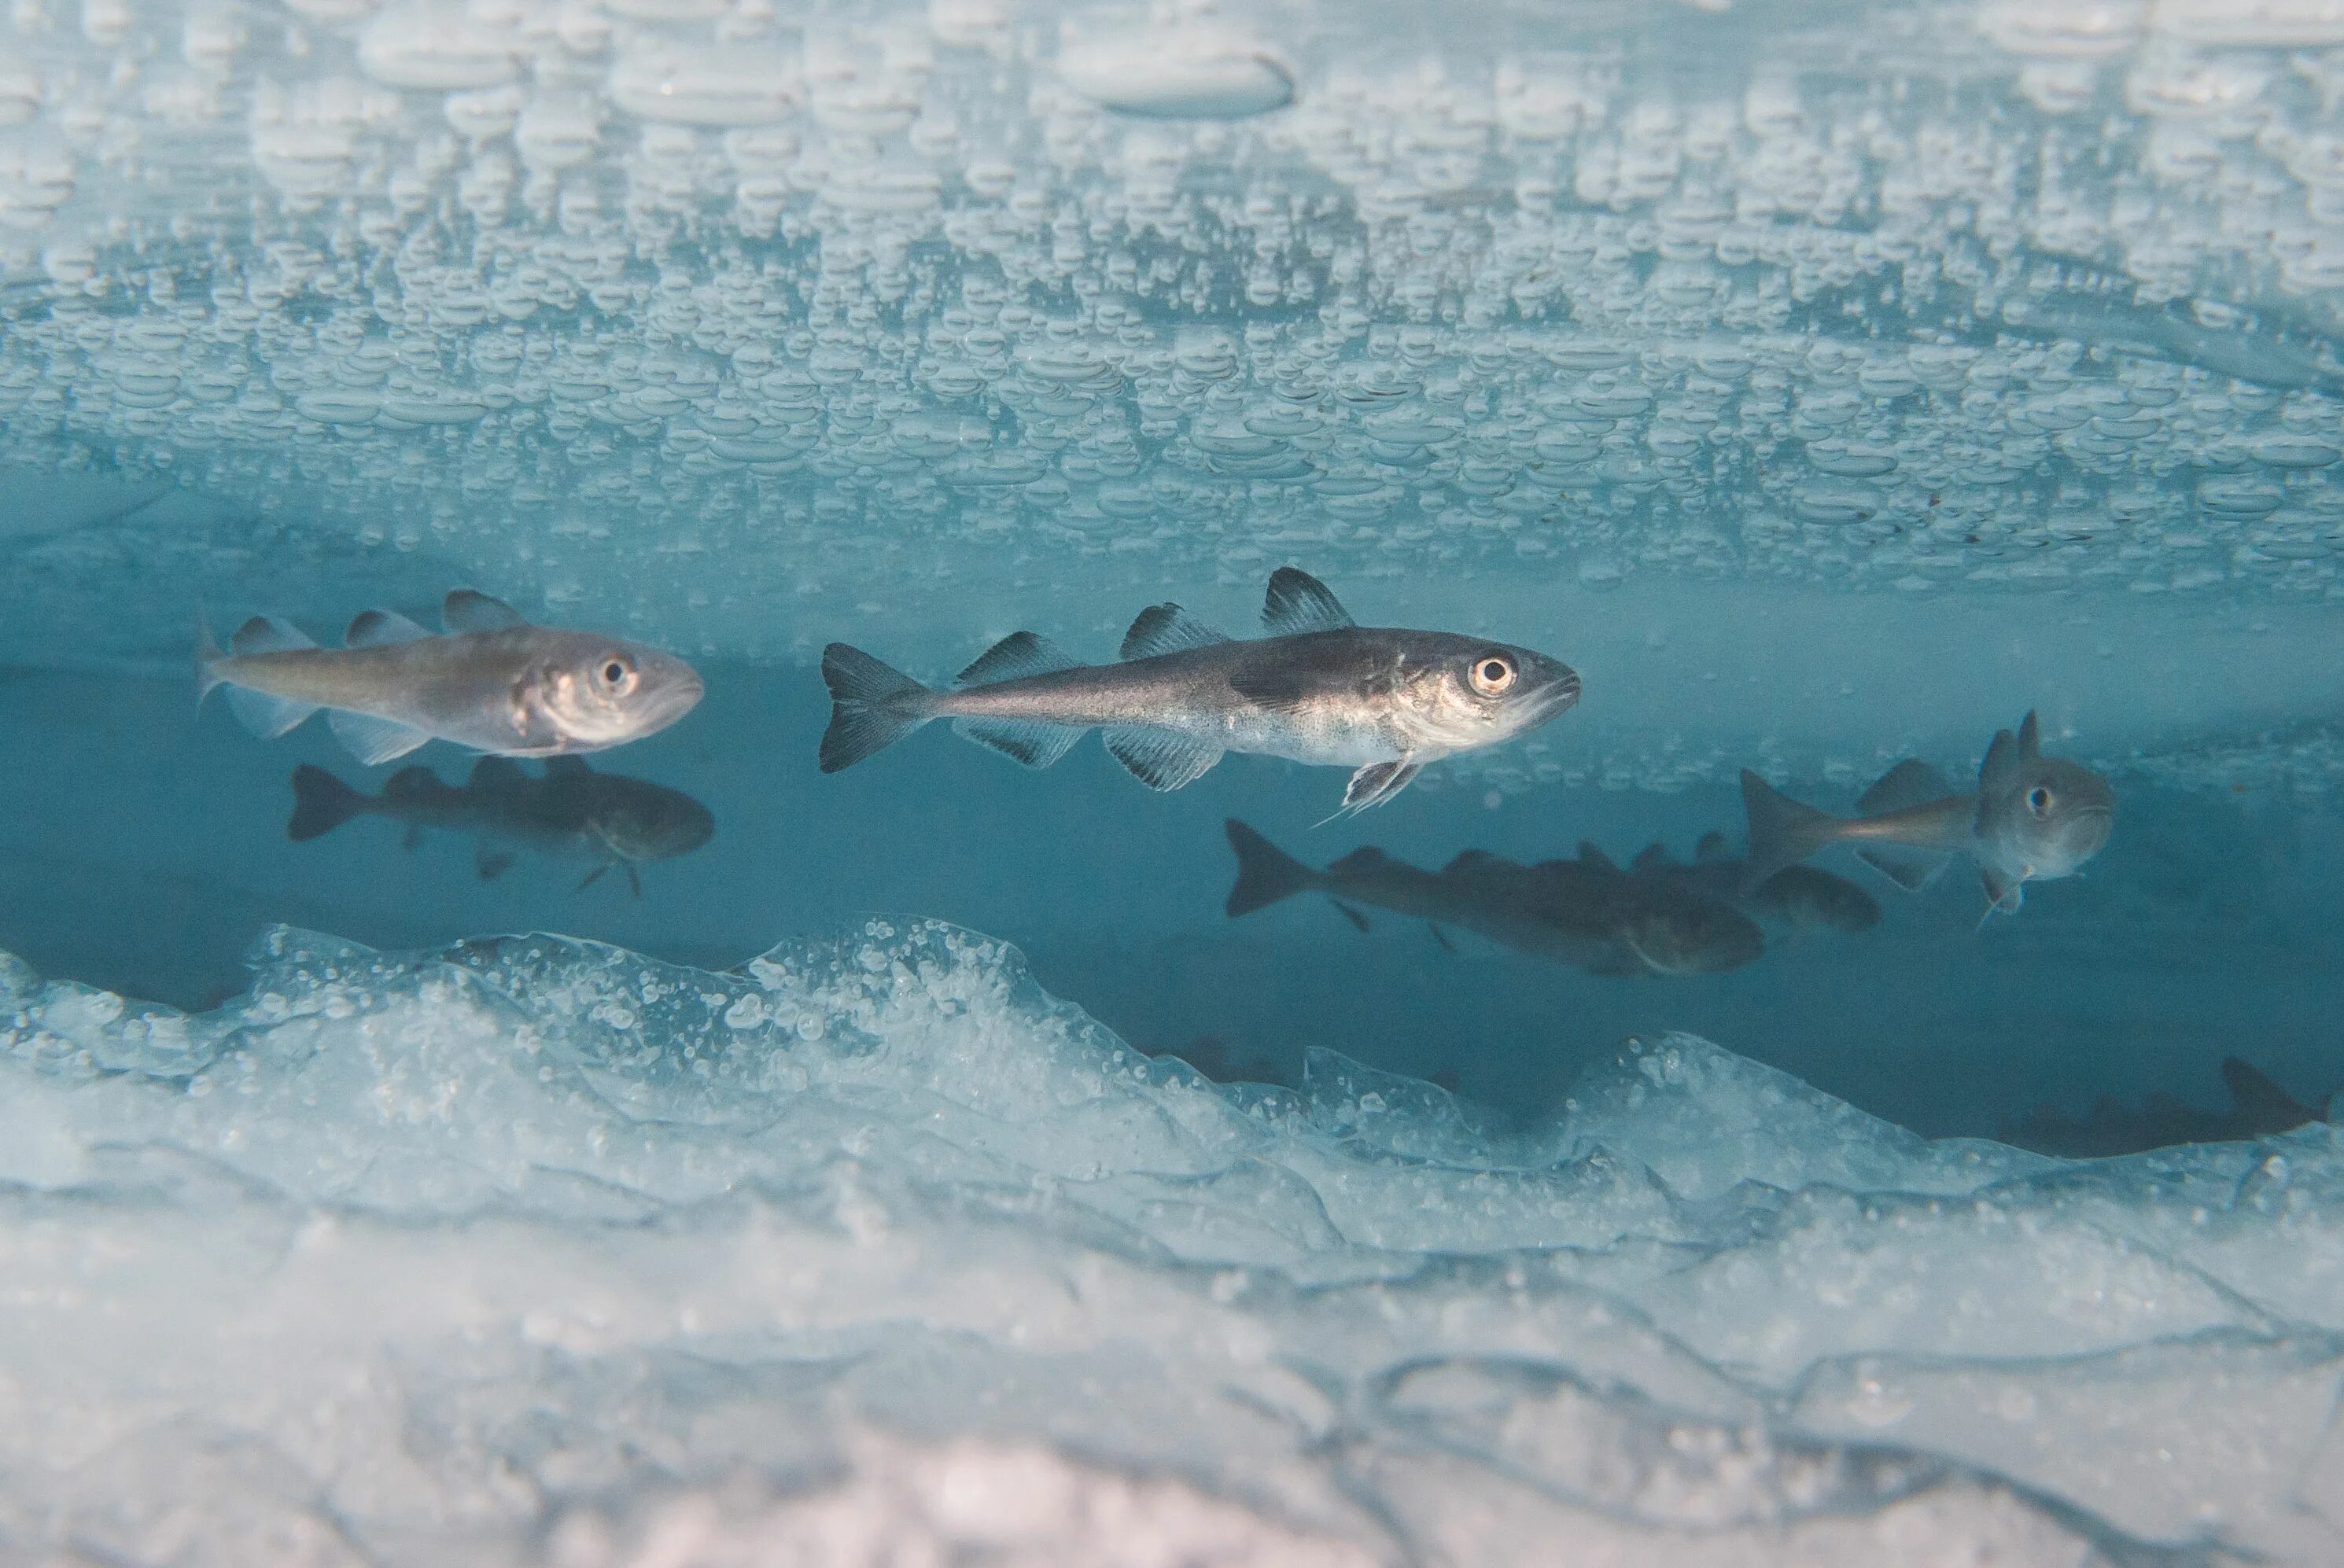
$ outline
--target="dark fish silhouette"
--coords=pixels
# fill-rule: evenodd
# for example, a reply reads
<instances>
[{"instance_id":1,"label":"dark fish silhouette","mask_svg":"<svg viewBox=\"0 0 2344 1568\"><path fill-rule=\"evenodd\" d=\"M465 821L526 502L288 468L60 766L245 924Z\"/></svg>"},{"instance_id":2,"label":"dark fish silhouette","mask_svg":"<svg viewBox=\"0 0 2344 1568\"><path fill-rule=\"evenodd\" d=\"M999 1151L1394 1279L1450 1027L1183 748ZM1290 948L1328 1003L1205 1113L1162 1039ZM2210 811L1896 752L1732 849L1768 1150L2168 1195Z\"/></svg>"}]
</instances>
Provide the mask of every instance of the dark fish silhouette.
<instances>
[{"instance_id":1,"label":"dark fish silhouette","mask_svg":"<svg viewBox=\"0 0 2344 1568\"><path fill-rule=\"evenodd\" d=\"M835 705L819 755L823 771L837 771L867 758L935 719L951 719L961 734L1036 769L1051 765L1088 729L1100 728L1108 751L1152 789L1173 790L1196 780L1231 750L1354 769L1342 806L1353 812L1392 798L1430 760L1500 742L1554 718L1578 699L1581 682L1570 668L1532 650L1450 633L1359 627L1323 583L1291 567L1270 577L1260 638L1235 641L1168 602L1145 609L1128 628L1117 664L1081 665L1031 631L1012 633L961 672L955 689L935 690L843 642L825 648L822 668Z\"/></svg>"},{"instance_id":2,"label":"dark fish silhouette","mask_svg":"<svg viewBox=\"0 0 2344 1568\"><path fill-rule=\"evenodd\" d=\"M2250 1141L2284 1132L2324 1119L2323 1113L2293 1099L2260 1071L2238 1057L2226 1057L2219 1068L2232 1103L2227 1111L2207 1112L2164 1093L2152 1093L2139 1109L2122 1105L2104 1095L2083 1118L2065 1117L2046 1108L2038 1111L1999 1134L2003 1142L2038 1152L2074 1159L2108 1158L2187 1143Z\"/></svg>"},{"instance_id":3,"label":"dark fish silhouette","mask_svg":"<svg viewBox=\"0 0 2344 1568\"><path fill-rule=\"evenodd\" d=\"M1742 776L1750 849L1743 882L1747 890L1834 842L1854 842L1859 856L1908 890L1928 882L1954 853L1967 853L1978 862L1990 913L2018 911L2026 880L2066 878L2106 845L2112 826L2113 791L2105 778L2076 764L2041 756L2036 715L2030 710L2017 731L1997 731L1981 767L1975 792L1956 792L1938 769L1912 758L1897 764L1857 801L1857 816L1841 819L1791 799L1746 769Z\"/></svg>"},{"instance_id":4,"label":"dark fish silhouette","mask_svg":"<svg viewBox=\"0 0 2344 1568\"><path fill-rule=\"evenodd\" d=\"M1661 844L1653 843L1637 856L1631 868L1635 874L1679 879L1712 897L1735 904L1754 918L1792 930L1829 930L1851 933L1871 929L1881 920L1881 907L1870 894L1852 881L1808 865L1784 867L1745 893L1742 890L1746 863L1729 856L1723 835L1713 831L1702 836L1691 864L1676 861Z\"/></svg>"},{"instance_id":5,"label":"dark fish silhouette","mask_svg":"<svg viewBox=\"0 0 2344 1568\"><path fill-rule=\"evenodd\" d=\"M444 784L428 767L409 767L393 775L375 797L359 792L323 769L303 763L291 776L296 802L287 832L295 842L315 839L359 815L378 815L405 823L410 848L425 827L467 833L477 840L476 867L483 879L498 877L513 863L513 848L595 864L580 886L589 886L614 865L622 868L637 897L642 893L638 866L690 853L709 840L714 823L705 806L680 791L624 776L595 772L580 758L550 759L541 777L531 777L509 759L483 757L462 786Z\"/></svg>"},{"instance_id":6,"label":"dark fish silhouette","mask_svg":"<svg viewBox=\"0 0 2344 1568\"><path fill-rule=\"evenodd\" d=\"M1297 861L1234 818L1225 824L1239 868L1226 907L1233 919L1303 892L1322 892L1362 930L1368 926L1360 904L1427 921L1438 937L1450 927L1470 930L1513 950L1601 976L1676 976L1735 969L1759 957L1764 942L1758 927L1730 905L1677 879L1624 872L1591 845L1581 845L1579 859L1525 866L1480 851L1466 851L1437 873L1422 870L1371 848L1358 849L1319 871Z\"/></svg>"}]
</instances>

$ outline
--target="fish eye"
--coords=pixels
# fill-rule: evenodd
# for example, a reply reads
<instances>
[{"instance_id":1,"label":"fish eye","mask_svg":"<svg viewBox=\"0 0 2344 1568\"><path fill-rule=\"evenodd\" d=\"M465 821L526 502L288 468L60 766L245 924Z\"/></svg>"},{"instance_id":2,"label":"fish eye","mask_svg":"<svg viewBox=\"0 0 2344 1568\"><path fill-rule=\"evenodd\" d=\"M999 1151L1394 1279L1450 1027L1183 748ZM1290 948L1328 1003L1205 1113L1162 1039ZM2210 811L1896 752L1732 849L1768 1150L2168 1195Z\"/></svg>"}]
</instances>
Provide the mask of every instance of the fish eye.
<instances>
[{"instance_id":1,"label":"fish eye","mask_svg":"<svg viewBox=\"0 0 2344 1568\"><path fill-rule=\"evenodd\" d=\"M597 672L600 682L605 690L614 696L624 697L633 689L637 677L632 662L621 656L612 655L603 660Z\"/></svg>"},{"instance_id":2,"label":"fish eye","mask_svg":"<svg viewBox=\"0 0 2344 1568\"><path fill-rule=\"evenodd\" d=\"M2047 817L2053 805L2053 793L2048 788L2038 785L2030 790L2026 798L2028 808L2037 819Z\"/></svg>"},{"instance_id":3,"label":"fish eye","mask_svg":"<svg viewBox=\"0 0 2344 1568\"><path fill-rule=\"evenodd\" d=\"M1518 672L1512 660L1502 655L1492 653L1480 656L1474 660L1470 669L1470 679L1474 689L1483 696L1493 697L1502 694L1515 683Z\"/></svg>"}]
</instances>

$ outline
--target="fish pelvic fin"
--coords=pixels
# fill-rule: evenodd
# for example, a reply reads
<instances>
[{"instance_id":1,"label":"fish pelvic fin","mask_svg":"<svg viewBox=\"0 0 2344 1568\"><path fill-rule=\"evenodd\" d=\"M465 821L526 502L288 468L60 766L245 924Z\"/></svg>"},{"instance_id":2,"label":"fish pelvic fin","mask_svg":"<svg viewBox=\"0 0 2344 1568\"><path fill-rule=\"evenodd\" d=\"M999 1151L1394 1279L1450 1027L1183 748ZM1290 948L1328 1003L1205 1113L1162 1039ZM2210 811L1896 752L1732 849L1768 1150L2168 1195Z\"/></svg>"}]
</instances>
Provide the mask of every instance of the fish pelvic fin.
<instances>
[{"instance_id":1,"label":"fish pelvic fin","mask_svg":"<svg viewBox=\"0 0 2344 1568\"><path fill-rule=\"evenodd\" d=\"M821 742L819 760L822 772L840 772L896 742L933 717L931 689L866 652L843 643L829 644L823 652L822 671L834 702L832 718Z\"/></svg>"},{"instance_id":2,"label":"fish pelvic fin","mask_svg":"<svg viewBox=\"0 0 2344 1568\"><path fill-rule=\"evenodd\" d=\"M318 838L366 810L369 799L322 768L305 763L297 767L290 779L296 802L287 828L288 839L298 843Z\"/></svg>"},{"instance_id":3,"label":"fish pelvic fin","mask_svg":"<svg viewBox=\"0 0 2344 1568\"><path fill-rule=\"evenodd\" d=\"M1321 875L1284 852L1243 822L1232 818L1224 822L1228 839L1238 858L1238 875L1227 899L1226 910L1230 919L1240 917L1321 885Z\"/></svg>"},{"instance_id":4,"label":"fish pelvic fin","mask_svg":"<svg viewBox=\"0 0 2344 1568\"><path fill-rule=\"evenodd\" d=\"M1753 772L1744 769L1740 776L1747 824L1748 850L1741 879L1739 896L1745 899L1777 872L1805 859L1836 838L1841 820L1783 795Z\"/></svg>"}]
</instances>

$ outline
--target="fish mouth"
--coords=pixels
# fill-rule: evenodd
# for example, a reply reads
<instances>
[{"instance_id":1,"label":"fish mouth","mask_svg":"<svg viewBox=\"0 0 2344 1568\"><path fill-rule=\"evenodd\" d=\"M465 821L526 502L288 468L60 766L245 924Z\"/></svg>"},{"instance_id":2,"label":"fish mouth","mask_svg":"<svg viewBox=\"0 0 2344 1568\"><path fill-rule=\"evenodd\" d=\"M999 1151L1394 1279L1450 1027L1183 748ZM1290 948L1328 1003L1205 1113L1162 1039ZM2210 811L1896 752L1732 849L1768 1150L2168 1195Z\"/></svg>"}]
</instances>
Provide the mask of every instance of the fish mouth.
<instances>
[{"instance_id":1,"label":"fish mouth","mask_svg":"<svg viewBox=\"0 0 2344 1568\"><path fill-rule=\"evenodd\" d=\"M1551 680L1530 696L1534 722L1541 722L1552 718L1574 705L1581 696L1582 681L1575 671L1564 666Z\"/></svg>"}]
</instances>

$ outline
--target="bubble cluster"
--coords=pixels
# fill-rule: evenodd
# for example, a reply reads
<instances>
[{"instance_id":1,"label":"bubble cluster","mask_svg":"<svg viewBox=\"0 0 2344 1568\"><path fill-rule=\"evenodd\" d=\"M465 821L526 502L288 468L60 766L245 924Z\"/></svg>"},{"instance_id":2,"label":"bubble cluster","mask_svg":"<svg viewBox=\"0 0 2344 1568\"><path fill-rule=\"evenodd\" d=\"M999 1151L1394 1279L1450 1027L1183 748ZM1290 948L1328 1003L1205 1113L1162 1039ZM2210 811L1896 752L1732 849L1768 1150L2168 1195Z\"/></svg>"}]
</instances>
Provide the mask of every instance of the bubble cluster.
<instances>
[{"instance_id":1,"label":"bubble cluster","mask_svg":"<svg viewBox=\"0 0 2344 1568\"><path fill-rule=\"evenodd\" d=\"M1243 22L1177 4L1137 20L965 0L785 12L755 0L289 0L281 9L26 0L0 23L0 459L123 468L282 508L380 549L431 553L525 597L620 605L680 640L754 655L802 643L801 597L842 588L912 613L952 583L1181 583L1251 578L1274 558L1305 558L1329 577L1510 570L1599 588L1640 571L1796 578L1912 591L2085 588L2237 595L2344 593L2344 376L2335 292L2344 278L2344 15L2329 5L1947 4L1753 25L1730 10L1525 24L1471 7L1409 35L1343 7L1267 6Z\"/></svg>"}]
</instances>

